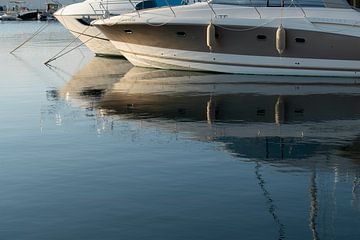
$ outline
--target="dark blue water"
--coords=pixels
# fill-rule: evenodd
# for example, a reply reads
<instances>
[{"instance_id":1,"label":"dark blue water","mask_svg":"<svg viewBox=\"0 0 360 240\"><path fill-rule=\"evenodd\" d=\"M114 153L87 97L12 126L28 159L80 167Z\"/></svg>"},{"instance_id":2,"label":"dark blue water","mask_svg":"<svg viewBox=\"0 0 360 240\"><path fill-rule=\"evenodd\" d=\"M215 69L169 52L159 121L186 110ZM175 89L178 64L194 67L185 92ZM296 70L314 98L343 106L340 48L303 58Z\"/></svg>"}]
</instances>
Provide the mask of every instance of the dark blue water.
<instances>
[{"instance_id":1,"label":"dark blue water","mask_svg":"<svg viewBox=\"0 0 360 240\"><path fill-rule=\"evenodd\" d=\"M58 52L74 38L55 22L42 33L12 55L10 51L31 35L43 23L0 23L0 30L0 233L1 239L360 239L360 86L357 79L342 79L247 76L183 72L134 68L124 59L96 58L83 47L53 62L51 68L42 64Z\"/></svg>"}]
</instances>

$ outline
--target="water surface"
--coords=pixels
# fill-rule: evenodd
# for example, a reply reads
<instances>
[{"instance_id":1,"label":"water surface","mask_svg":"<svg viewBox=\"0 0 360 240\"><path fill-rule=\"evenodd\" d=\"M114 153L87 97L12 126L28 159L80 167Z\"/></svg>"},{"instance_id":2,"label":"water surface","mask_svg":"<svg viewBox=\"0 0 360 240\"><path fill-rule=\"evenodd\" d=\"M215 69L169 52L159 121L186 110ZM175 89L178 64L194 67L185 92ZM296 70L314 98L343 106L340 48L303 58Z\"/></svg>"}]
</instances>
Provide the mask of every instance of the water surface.
<instances>
[{"instance_id":1,"label":"water surface","mask_svg":"<svg viewBox=\"0 0 360 240\"><path fill-rule=\"evenodd\" d=\"M32 34L42 23L17 23L0 23L0 91L1 97L0 116L0 233L2 239L360 239L360 209L360 90L357 79L347 79L253 76L182 72L132 67L126 60L98 58L82 47L53 62L51 68L42 64L65 47L73 38L60 24L52 23L42 33L12 55L7 54Z\"/></svg>"}]
</instances>

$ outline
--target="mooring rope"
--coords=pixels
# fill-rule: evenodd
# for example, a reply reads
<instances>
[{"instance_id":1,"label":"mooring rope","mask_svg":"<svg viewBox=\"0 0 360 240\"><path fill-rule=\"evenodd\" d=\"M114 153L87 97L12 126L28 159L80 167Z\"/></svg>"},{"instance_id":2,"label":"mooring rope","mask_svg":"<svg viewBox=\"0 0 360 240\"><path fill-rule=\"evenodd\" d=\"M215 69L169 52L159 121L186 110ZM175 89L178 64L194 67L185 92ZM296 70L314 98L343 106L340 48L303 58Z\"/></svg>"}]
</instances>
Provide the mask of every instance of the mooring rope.
<instances>
[{"instance_id":1,"label":"mooring rope","mask_svg":"<svg viewBox=\"0 0 360 240\"><path fill-rule=\"evenodd\" d=\"M71 52L74 50L75 50L88 42L93 39L99 36L101 33L98 34L92 37L78 45L63 53L59 55L60 54L58 54L51 58L43 64L47 65L51 62Z\"/></svg>"},{"instance_id":2,"label":"mooring rope","mask_svg":"<svg viewBox=\"0 0 360 240\"><path fill-rule=\"evenodd\" d=\"M18 46L9 53L12 54L17 50L23 46L32 39L44 30L49 24L48 22L38 28L33 34L33 35Z\"/></svg>"}]
</instances>

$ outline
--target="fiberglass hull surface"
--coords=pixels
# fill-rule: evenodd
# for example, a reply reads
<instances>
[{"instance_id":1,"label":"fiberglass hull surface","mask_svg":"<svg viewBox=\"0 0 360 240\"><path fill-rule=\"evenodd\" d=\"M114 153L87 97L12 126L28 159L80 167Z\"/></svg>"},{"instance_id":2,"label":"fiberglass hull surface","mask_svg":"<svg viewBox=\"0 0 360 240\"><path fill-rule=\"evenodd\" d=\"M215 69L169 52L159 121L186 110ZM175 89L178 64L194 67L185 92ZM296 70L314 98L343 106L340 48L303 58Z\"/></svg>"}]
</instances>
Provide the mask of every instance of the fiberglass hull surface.
<instances>
[{"instance_id":1,"label":"fiberglass hull surface","mask_svg":"<svg viewBox=\"0 0 360 240\"><path fill-rule=\"evenodd\" d=\"M352 77L360 75L360 51L357 51L357 46L360 41L360 31L348 18L339 22L327 19L333 12L326 9L321 20L299 15L300 10L290 8L287 18L279 19L278 15L269 16L265 14L267 10L263 10L267 19L251 16L241 19L228 17L212 20L215 27L211 50L208 45L207 27L210 20L208 16L191 18L189 13L171 18L159 18L160 10L154 10L147 13L141 13L144 17L137 17L130 14L95 24L112 42L130 62L137 66L170 69L195 70L232 73L255 74L288 75L325 76L339 76ZM276 35L277 27L283 24L286 32L286 47L284 52L279 54L276 47ZM360 17L357 13L351 12L356 19Z\"/></svg>"},{"instance_id":2,"label":"fiberglass hull surface","mask_svg":"<svg viewBox=\"0 0 360 240\"><path fill-rule=\"evenodd\" d=\"M91 26L89 22L87 26L85 23L84 16L80 15L55 15L59 22L84 44L93 52L98 55L113 56L122 56L119 50L114 47L114 46L104 34L100 32L97 28L92 26ZM98 16L94 16L94 20L99 17Z\"/></svg>"}]
</instances>

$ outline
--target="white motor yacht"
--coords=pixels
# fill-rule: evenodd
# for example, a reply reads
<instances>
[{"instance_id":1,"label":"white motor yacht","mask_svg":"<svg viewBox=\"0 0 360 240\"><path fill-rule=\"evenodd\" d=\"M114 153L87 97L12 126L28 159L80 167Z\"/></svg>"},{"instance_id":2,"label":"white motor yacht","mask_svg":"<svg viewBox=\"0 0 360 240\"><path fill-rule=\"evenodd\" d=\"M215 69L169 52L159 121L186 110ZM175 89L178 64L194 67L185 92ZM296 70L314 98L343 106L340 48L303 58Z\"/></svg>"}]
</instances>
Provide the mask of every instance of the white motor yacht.
<instances>
[{"instance_id":1,"label":"white motor yacht","mask_svg":"<svg viewBox=\"0 0 360 240\"><path fill-rule=\"evenodd\" d=\"M360 75L360 12L354 9L344 0L295 0L291 1L247 0L213 0L209 2L198 3L190 5L139 11L94 22L95 26L102 31L130 62L137 66L170 69L212 71L230 73L277 75L343 76L352 77Z\"/></svg>"}]
</instances>

